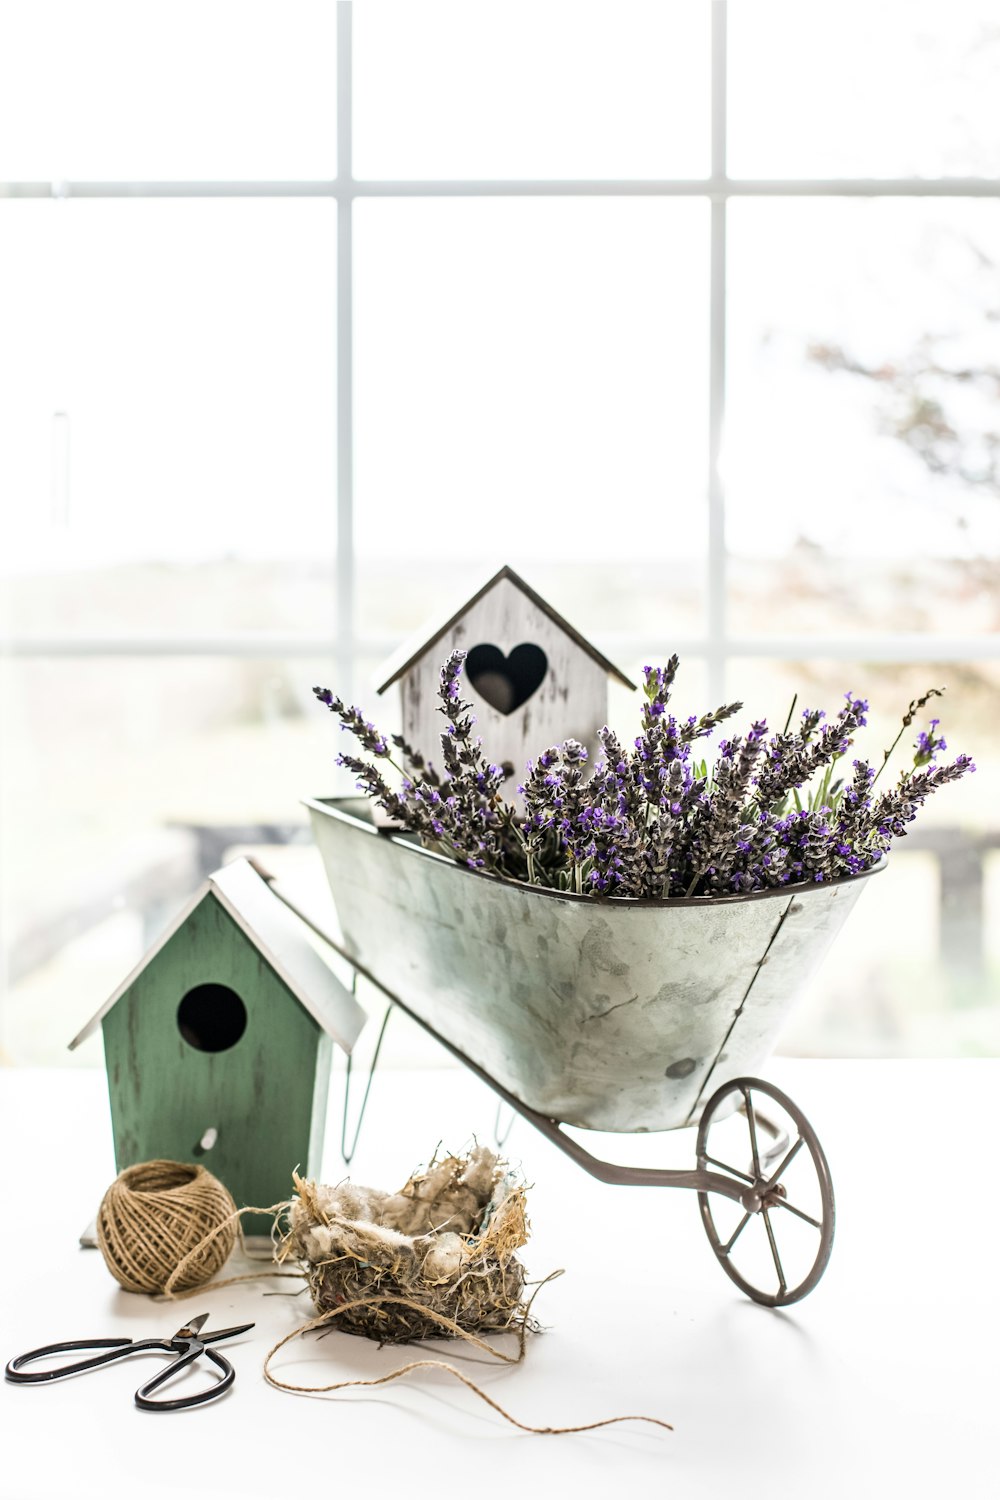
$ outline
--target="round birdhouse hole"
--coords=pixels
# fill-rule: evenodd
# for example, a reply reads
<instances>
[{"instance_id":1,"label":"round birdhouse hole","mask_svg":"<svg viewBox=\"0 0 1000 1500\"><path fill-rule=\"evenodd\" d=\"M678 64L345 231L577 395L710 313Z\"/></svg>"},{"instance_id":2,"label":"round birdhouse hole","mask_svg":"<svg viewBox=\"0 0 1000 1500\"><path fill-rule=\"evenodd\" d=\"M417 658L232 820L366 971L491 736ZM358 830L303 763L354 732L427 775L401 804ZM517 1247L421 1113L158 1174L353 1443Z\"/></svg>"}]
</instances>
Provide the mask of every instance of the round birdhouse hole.
<instances>
[{"instance_id":1,"label":"round birdhouse hole","mask_svg":"<svg viewBox=\"0 0 1000 1500\"><path fill-rule=\"evenodd\" d=\"M229 987L216 983L204 983L193 988L184 995L178 1007L177 1024L181 1035L187 1043L197 1050L205 1052L222 1052L234 1046L241 1038L246 1028L247 1014L245 1006L239 995Z\"/></svg>"}]
</instances>

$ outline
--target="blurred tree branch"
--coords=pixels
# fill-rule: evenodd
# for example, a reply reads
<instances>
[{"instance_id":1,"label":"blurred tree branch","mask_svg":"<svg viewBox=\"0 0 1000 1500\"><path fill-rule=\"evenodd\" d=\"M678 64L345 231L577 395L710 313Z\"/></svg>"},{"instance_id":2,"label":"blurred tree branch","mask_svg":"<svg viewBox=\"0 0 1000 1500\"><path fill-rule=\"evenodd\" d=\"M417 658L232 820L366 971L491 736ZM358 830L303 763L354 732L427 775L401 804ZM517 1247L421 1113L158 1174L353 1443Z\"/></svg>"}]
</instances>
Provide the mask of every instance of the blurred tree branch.
<instances>
[{"instance_id":1,"label":"blurred tree branch","mask_svg":"<svg viewBox=\"0 0 1000 1500\"><path fill-rule=\"evenodd\" d=\"M864 361L841 344L823 341L811 343L806 351L809 360L827 370L865 379L879 388L878 422L881 431L903 443L932 474L956 478L971 488L1000 495L1000 364L994 358L970 359L963 346L967 342L954 333L926 333L910 351L877 364ZM1000 325L997 265L974 242L963 241L986 288L985 304L977 314L981 324Z\"/></svg>"}]
</instances>

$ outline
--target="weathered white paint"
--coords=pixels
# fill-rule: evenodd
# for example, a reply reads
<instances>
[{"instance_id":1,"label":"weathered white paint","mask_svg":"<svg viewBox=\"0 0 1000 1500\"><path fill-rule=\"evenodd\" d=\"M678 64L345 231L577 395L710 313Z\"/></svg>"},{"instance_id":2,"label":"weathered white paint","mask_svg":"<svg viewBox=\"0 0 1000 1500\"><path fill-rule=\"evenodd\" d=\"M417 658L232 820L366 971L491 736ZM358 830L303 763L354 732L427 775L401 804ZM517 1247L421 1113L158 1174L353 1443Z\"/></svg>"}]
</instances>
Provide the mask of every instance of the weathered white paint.
<instances>
[{"instance_id":1,"label":"weathered white paint","mask_svg":"<svg viewBox=\"0 0 1000 1500\"><path fill-rule=\"evenodd\" d=\"M405 672L401 680L403 733L410 743L433 761L440 764L440 738L444 725L437 696L441 666L454 649L470 650L480 644L493 644L506 656L521 643L537 644L545 653L549 664L540 686L522 706L505 716L483 699L464 675L461 681L462 695L472 702L487 758L494 764L510 763L514 769L504 788L504 796L513 801L529 757L570 737L585 744L592 759L601 752L597 734L607 719L607 676L606 671L508 578L502 577Z\"/></svg>"},{"instance_id":2,"label":"weathered white paint","mask_svg":"<svg viewBox=\"0 0 1000 1500\"><path fill-rule=\"evenodd\" d=\"M315 950L301 928L248 859L241 857L213 873L69 1045L71 1051L88 1038L209 893L216 898L274 971L316 1022L345 1052L350 1052L367 1020L367 1014Z\"/></svg>"}]
</instances>

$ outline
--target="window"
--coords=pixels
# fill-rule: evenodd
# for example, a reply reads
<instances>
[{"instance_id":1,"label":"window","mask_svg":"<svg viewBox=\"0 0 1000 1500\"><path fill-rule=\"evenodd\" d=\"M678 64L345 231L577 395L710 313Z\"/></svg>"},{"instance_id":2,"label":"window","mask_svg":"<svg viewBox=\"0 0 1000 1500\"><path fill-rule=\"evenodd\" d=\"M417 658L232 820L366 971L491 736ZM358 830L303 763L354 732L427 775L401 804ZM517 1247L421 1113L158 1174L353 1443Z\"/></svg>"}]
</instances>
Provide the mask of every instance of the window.
<instances>
[{"instance_id":1,"label":"window","mask_svg":"<svg viewBox=\"0 0 1000 1500\"><path fill-rule=\"evenodd\" d=\"M782 721L792 694L832 706L845 689L870 692L875 754L911 696L946 681L949 736L981 769L933 805L831 957L785 1045L814 1052L995 1052L1000 829L996 825L1000 469L996 414L1000 153L994 98L1000 27L983 1L846 3L823 13L782 0L504 4L220 0L216 3L40 0L4 20L0 46L17 64L0 101L0 362L3 608L0 893L7 971L2 1041L6 1061L62 1061L64 1044L228 847L265 844L292 882L313 879L298 796L337 790L329 723L313 711L310 686L322 680L370 705L377 662L449 594L508 560L627 670L677 648L685 709L733 695ZM904 903L922 917L895 952L883 934ZM633 712L622 694L611 710L624 729Z\"/></svg>"}]
</instances>

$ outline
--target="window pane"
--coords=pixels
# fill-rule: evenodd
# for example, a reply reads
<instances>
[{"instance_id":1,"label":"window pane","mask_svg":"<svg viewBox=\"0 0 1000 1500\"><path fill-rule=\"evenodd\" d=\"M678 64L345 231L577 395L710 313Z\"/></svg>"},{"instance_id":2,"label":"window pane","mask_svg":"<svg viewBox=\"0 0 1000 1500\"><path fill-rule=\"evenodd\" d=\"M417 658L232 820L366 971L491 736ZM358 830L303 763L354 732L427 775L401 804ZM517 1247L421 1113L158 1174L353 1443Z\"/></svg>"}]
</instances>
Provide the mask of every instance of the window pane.
<instances>
[{"instance_id":1,"label":"window pane","mask_svg":"<svg viewBox=\"0 0 1000 1500\"><path fill-rule=\"evenodd\" d=\"M856 200L739 201L732 204L729 243L729 391L725 459L733 590L732 622L739 632L992 631L1000 625L1000 424L997 417L1000 205L984 201Z\"/></svg>"},{"instance_id":2,"label":"window pane","mask_svg":"<svg viewBox=\"0 0 1000 1500\"><path fill-rule=\"evenodd\" d=\"M361 566L360 606L363 631L384 635L413 628L442 601L509 561L610 652L609 632L630 631L658 640L701 628L705 518L707 371L707 205L650 199L362 201L356 209L356 524Z\"/></svg>"},{"instance_id":3,"label":"window pane","mask_svg":"<svg viewBox=\"0 0 1000 1500\"><path fill-rule=\"evenodd\" d=\"M354 7L354 146L356 175L362 178L469 178L682 177L707 175L709 166L710 6L685 0L663 5L653 0L622 0L612 9L591 0L508 0L502 5L470 5L458 0L426 6L403 0Z\"/></svg>"},{"instance_id":4,"label":"window pane","mask_svg":"<svg viewBox=\"0 0 1000 1500\"><path fill-rule=\"evenodd\" d=\"M338 748L329 714L316 703L310 688L332 674L329 660L243 660L215 658L96 659L4 661L0 670L4 709L0 805L5 857L0 872L0 922L10 983L1 1015L0 1056L13 1063L99 1062L99 1040L84 1057L68 1058L66 1045L233 845L309 836L300 797L349 790L333 763Z\"/></svg>"},{"instance_id":5,"label":"window pane","mask_svg":"<svg viewBox=\"0 0 1000 1500\"><path fill-rule=\"evenodd\" d=\"M331 632L335 538L335 207L330 201L41 200L0 203L2 245L0 405L8 416L0 452L0 483L9 503L0 522L0 572L10 580L10 625L19 634L207 633L229 629Z\"/></svg>"},{"instance_id":6,"label":"window pane","mask_svg":"<svg viewBox=\"0 0 1000 1500\"><path fill-rule=\"evenodd\" d=\"M761 714L773 728L784 726L793 694L798 693L798 707L824 707L831 715L841 706L846 689L869 698L871 710L846 759L862 756L876 767L895 738L908 703L932 686L948 688L903 736L880 781L891 785L912 761L916 731L940 716L948 747L942 762L962 752L973 754L978 770L957 783L943 788L928 800L905 838L896 840L883 872L872 878L845 930L837 937L778 1043L781 1052L825 1056L986 1055L1000 1053L1000 1010L996 1003L1000 961L991 937L1000 922L1000 884L991 878L990 851L1000 847L1000 724L996 714L1000 663L905 664L806 660L798 662L740 659L729 663L726 695L746 702L740 730Z\"/></svg>"},{"instance_id":7,"label":"window pane","mask_svg":"<svg viewBox=\"0 0 1000 1500\"><path fill-rule=\"evenodd\" d=\"M1000 116L995 105L1000 64L1000 16L982 0L954 0L945 7L936 0L843 0L835 7L804 5L798 0L759 0L729 6L729 169L739 177L874 177L996 175L1000 168Z\"/></svg>"},{"instance_id":8,"label":"window pane","mask_svg":"<svg viewBox=\"0 0 1000 1500\"><path fill-rule=\"evenodd\" d=\"M5 59L3 88L0 92L0 179L35 180L333 178L336 174L336 6L323 0L108 0L33 0L5 8L0 24L0 53Z\"/></svg>"}]
</instances>

